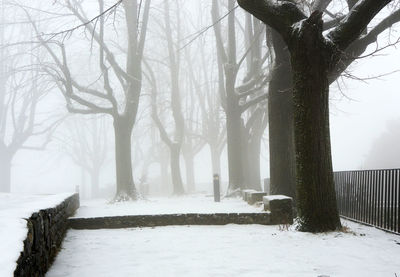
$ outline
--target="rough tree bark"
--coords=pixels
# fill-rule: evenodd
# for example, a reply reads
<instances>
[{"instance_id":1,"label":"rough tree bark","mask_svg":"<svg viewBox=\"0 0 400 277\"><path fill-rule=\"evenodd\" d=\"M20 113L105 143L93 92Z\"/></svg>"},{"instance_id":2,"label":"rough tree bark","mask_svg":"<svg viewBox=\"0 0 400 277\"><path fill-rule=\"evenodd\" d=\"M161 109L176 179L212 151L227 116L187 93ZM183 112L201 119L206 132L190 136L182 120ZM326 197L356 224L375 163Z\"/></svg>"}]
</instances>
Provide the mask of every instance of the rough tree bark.
<instances>
[{"instance_id":1,"label":"rough tree bark","mask_svg":"<svg viewBox=\"0 0 400 277\"><path fill-rule=\"evenodd\" d=\"M270 72L270 80L268 92L269 94L268 102L269 124L269 140L270 174L270 186L271 194L277 194L286 195L295 198L296 183L295 168L295 160L293 118L292 77L290 59L290 55L285 43L277 32L271 29L271 43L274 54L273 59L273 65Z\"/></svg>"},{"instance_id":2,"label":"rough tree bark","mask_svg":"<svg viewBox=\"0 0 400 277\"><path fill-rule=\"evenodd\" d=\"M329 120L329 91L328 72L331 60L331 50L328 51L326 41L322 34L322 13L314 13L307 20L303 21L301 28L294 30L292 37L292 42L289 46L290 51L293 76L293 84L294 120L297 182L297 205L302 226L306 231L321 232L327 230L335 230L341 226L336 203L335 185L333 180Z\"/></svg>"}]
</instances>

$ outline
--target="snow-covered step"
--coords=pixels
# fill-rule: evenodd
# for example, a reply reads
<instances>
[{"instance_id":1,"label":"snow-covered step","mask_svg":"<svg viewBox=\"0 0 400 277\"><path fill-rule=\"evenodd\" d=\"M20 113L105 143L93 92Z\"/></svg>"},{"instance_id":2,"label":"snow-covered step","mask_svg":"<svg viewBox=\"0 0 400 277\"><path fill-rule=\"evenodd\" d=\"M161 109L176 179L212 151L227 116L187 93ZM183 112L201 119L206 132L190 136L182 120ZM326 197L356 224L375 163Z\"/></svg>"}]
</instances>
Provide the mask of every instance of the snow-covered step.
<instances>
[{"instance_id":1,"label":"snow-covered step","mask_svg":"<svg viewBox=\"0 0 400 277\"><path fill-rule=\"evenodd\" d=\"M264 210L266 211L270 211L271 213L271 220L274 221L278 221L278 220L282 222L281 224L292 224L293 222L293 202L292 198L287 196L281 195L270 195L268 196L264 196L263 198Z\"/></svg>"}]
</instances>

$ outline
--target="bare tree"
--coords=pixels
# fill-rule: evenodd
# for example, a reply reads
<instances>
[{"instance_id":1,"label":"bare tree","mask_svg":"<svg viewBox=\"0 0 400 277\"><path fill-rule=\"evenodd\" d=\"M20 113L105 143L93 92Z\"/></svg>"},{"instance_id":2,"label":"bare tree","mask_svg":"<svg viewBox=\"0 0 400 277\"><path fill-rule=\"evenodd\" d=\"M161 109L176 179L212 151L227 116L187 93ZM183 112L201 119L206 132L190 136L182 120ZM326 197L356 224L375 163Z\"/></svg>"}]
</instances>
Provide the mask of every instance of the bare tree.
<instances>
[{"instance_id":1,"label":"bare tree","mask_svg":"<svg viewBox=\"0 0 400 277\"><path fill-rule=\"evenodd\" d=\"M226 115L227 140L228 150L229 186L230 190L235 190L239 188L244 188L250 185L245 183L245 168L244 164L246 160L243 156L244 147L247 146L244 138L245 128L245 123L242 117L243 113L253 106L258 105L267 99L267 95L264 91L264 87L266 79L264 74L258 75L259 71L249 75L247 77L241 85L237 86L236 84L240 67L244 62L247 56L251 51L253 44L257 42L261 32L252 33L252 38L254 41L244 53L240 59L237 59L237 37L236 30L235 1L228 0L228 28L227 26L228 39L225 47L221 30L219 7L219 1L213 1L212 12L212 18L215 23L213 26L215 35L218 60L219 78L219 91L222 99L221 103ZM266 54L262 59L257 61L253 60L262 65L268 56Z\"/></svg>"},{"instance_id":2,"label":"bare tree","mask_svg":"<svg viewBox=\"0 0 400 277\"><path fill-rule=\"evenodd\" d=\"M11 192L11 171L13 159L18 151L23 150L44 150L46 146L50 141L52 135L55 129L62 120L62 116L53 115L53 119L47 117L48 113L43 110L44 115L38 116L38 106L40 102L53 86L40 77L40 70L36 65L36 60L40 55L40 51L36 51L31 53L26 53L26 49L21 46L12 48L7 46L6 41L6 34L5 11L3 6L0 27L0 177L0 192ZM29 144L29 139L36 136L41 136L42 143L33 145Z\"/></svg>"},{"instance_id":3,"label":"bare tree","mask_svg":"<svg viewBox=\"0 0 400 277\"><path fill-rule=\"evenodd\" d=\"M291 68L293 76L293 96L297 186L298 211L302 230L316 232L336 229L341 226L337 210L333 179L330 141L329 118L329 81L331 76L338 72L348 56L346 52L372 32L375 38L382 30L392 25L394 21L387 22L377 30L375 28L364 34L368 25L375 16L380 11L392 1L388 0L383 1L361 0L357 2L351 1L354 5L349 4L350 10L346 17L324 35L323 12L319 11L320 5L312 7L310 16L306 15L302 8L290 1L284 1L277 3L270 1L244 1L238 0L238 4L278 32L290 51ZM324 1L328 3L333 1Z\"/></svg>"},{"instance_id":4,"label":"bare tree","mask_svg":"<svg viewBox=\"0 0 400 277\"><path fill-rule=\"evenodd\" d=\"M187 59L188 75L193 87L192 89L195 93L197 97L196 105L198 105L200 109L201 130L197 134L200 140L198 150L203 142L207 143L210 148L211 163L212 173L220 175L221 171L220 164L220 156L226 144L226 131L222 114L220 98L218 92L218 86L216 86L215 78L213 70L209 67L214 65L215 60L208 58L207 60L206 52L204 47L205 43L200 40L198 52L201 54L198 55L200 64L195 67L203 69L195 71L193 65L195 62Z\"/></svg>"},{"instance_id":5,"label":"bare tree","mask_svg":"<svg viewBox=\"0 0 400 277\"><path fill-rule=\"evenodd\" d=\"M185 161L186 181L187 188L188 192L195 192L195 175L194 160L197 154L204 148L205 142L200 135L201 131L201 123L198 118L199 116L199 110L197 104L195 93L193 89L188 89L188 96L186 99L185 119L186 121L184 142L182 146L182 151L183 157Z\"/></svg>"},{"instance_id":6,"label":"bare tree","mask_svg":"<svg viewBox=\"0 0 400 277\"><path fill-rule=\"evenodd\" d=\"M68 129L68 134L63 134L57 138L61 143L64 150L70 157L74 163L85 171L90 177L91 183L90 185L91 197L95 198L99 196L100 182L100 175L107 159L109 139L108 138L104 118L91 118L84 121L78 121L77 116L70 119L72 120L65 122Z\"/></svg>"},{"instance_id":7,"label":"bare tree","mask_svg":"<svg viewBox=\"0 0 400 277\"><path fill-rule=\"evenodd\" d=\"M176 10L177 14L176 39L173 35L173 30L171 26L170 10L169 1L167 0L164 3L164 9L163 13L164 19L164 24L163 28L165 32L165 38L167 43L168 57L168 71L170 82L170 101L174 125L174 129L172 137L169 136L167 130L160 119L158 114L157 103L157 96L158 92L157 85L157 81L155 74L150 65L146 66L149 72L149 81L152 87L152 117L159 130L161 138L168 147L170 151L170 160L171 174L173 186L173 194L180 195L184 193L184 189L182 180L180 164L180 157L182 145L184 141L185 125L182 110L180 86L180 64L181 60L180 53L178 50L181 29L180 25L179 2L175 2L177 6Z\"/></svg>"},{"instance_id":8,"label":"bare tree","mask_svg":"<svg viewBox=\"0 0 400 277\"><path fill-rule=\"evenodd\" d=\"M46 39L31 19L31 21L40 42L47 50L53 61L53 65L45 66L44 70L52 77L65 98L68 112L84 114L108 114L113 118L115 139L116 185L117 185L115 201L124 201L137 198L132 172L131 147L131 138L133 129L137 116L142 85L142 62L147 30L150 6L150 0L144 3L143 12L139 13L140 2L133 0L122 2L126 26L126 35L127 41L124 59L125 65L121 65L116 56L116 52L106 40L107 33L104 14L93 23L88 20L81 1L66 1L65 6L83 25L90 37L89 42L97 44L98 54L98 68L100 73L95 82L98 87L102 85L102 89L96 89L95 85L80 82L76 75L71 70L68 60L67 49L65 43ZM103 14L105 9L104 0L98 0L99 13ZM139 26L139 17L141 13L142 22ZM115 87L119 87L122 91L116 91Z\"/></svg>"}]
</instances>

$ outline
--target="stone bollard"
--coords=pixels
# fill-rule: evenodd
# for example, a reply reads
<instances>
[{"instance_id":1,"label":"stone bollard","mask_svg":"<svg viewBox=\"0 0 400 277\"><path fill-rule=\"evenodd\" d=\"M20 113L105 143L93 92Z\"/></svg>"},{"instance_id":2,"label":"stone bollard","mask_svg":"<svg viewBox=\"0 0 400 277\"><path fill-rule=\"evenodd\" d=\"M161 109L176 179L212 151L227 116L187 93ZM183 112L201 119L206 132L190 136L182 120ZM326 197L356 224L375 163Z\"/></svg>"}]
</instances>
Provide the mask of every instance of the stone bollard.
<instances>
[{"instance_id":1,"label":"stone bollard","mask_svg":"<svg viewBox=\"0 0 400 277\"><path fill-rule=\"evenodd\" d=\"M293 224L293 202L292 198L282 195L273 195L269 196L263 196L264 211L271 211L271 222L274 224Z\"/></svg>"},{"instance_id":2,"label":"stone bollard","mask_svg":"<svg viewBox=\"0 0 400 277\"><path fill-rule=\"evenodd\" d=\"M263 197L269 195L265 192L253 191L254 192L250 192L247 198L247 200L248 204L252 205L256 203L257 202L263 202Z\"/></svg>"}]
</instances>

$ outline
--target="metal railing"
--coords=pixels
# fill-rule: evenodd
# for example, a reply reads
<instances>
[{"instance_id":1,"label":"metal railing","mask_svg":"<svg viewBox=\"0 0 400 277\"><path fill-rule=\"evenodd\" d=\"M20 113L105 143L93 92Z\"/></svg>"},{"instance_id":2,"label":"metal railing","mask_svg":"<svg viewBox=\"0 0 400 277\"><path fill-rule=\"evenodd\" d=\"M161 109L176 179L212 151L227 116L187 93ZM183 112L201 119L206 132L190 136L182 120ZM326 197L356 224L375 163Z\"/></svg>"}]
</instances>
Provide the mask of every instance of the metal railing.
<instances>
[{"instance_id":1,"label":"metal railing","mask_svg":"<svg viewBox=\"0 0 400 277\"><path fill-rule=\"evenodd\" d=\"M340 215L346 218L377 227L389 231L400 234L400 169L384 169L382 170L348 171L338 172L334 172L334 178L335 182L338 207Z\"/></svg>"}]
</instances>

